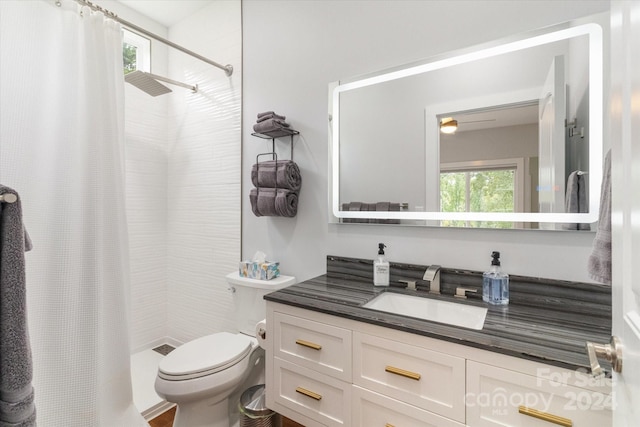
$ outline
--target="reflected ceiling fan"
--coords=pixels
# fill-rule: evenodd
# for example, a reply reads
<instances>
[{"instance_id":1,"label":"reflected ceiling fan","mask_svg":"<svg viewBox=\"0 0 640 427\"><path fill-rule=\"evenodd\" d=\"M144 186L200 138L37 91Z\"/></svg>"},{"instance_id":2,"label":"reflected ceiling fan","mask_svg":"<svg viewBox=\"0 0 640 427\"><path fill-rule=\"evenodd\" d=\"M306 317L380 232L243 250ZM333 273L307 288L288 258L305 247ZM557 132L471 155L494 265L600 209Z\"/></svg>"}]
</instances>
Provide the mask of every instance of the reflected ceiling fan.
<instances>
[{"instance_id":1,"label":"reflected ceiling fan","mask_svg":"<svg viewBox=\"0 0 640 427\"><path fill-rule=\"evenodd\" d=\"M459 124L466 124L497 121L494 119L473 120L469 121L459 121L451 117L446 117L441 119L440 120L440 132L447 134L451 134L455 133L458 128Z\"/></svg>"}]
</instances>

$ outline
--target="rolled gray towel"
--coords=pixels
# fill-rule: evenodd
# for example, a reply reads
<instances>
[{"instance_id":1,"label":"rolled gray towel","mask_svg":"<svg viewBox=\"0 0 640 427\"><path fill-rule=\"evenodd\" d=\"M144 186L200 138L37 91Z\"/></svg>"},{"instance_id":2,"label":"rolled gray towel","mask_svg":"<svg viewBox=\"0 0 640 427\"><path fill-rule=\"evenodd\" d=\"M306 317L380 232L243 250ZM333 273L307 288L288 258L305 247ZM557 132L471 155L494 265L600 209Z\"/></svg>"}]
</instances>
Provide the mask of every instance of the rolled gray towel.
<instances>
[{"instance_id":1,"label":"rolled gray towel","mask_svg":"<svg viewBox=\"0 0 640 427\"><path fill-rule=\"evenodd\" d=\"M257 189L255 188L250 190L250 201L253 212L255 216L273 216L294 217L297 213L298 193L287 189L263 188Z\"/></svg>"},{"instance_id":2,"label":"rolled gray towel","mask_svg":"<svg viewBox=\"0 0 640 427\"><path fill-rule=\"evenodd\" d=\"M274 119L270 119L254 124L253 130L258 133L265 133L284 129L290 127L290 125L282 120Z\"/></svg>"},{"instance_id":3,"label":"rolled gray towel","mask_svg":"<svg viewBox=\"0 0 640 427\"><path fill-rule=\"evenodd\" d=\"M296 191L300 189L301 185L301 177L299 168L297 164L290 160L272 160L258 163L253 165L251 172L251 179L254 186L262 188L263 187L282 188Z\"/></svg>"},{"instance_id":4,"label":"rolled gray towel","mask_svg":"<svg viewBox=\"0 0 640 427\"><path fill-rule=\"evenodd\" d=\"M275 188L263 188L257 189L255 188L250 190L250 201L253 212L255 216L278 216L275 206L276 190Z\"/></svg>"},{"instance_id":5,"label":"rolled gray towel","mask_svg":"<svg viewBox=\"0 0 640 427\"><path fill-rule=\"evenodd\" d=\"M295 217L297 213L298 197L298 192L285 189L277 189L277 192L275 202L276 210L280 216L287 217Z\"/></svg>"},{"instance_id":6,"label":"rolled gray towel","mask_svg":"<svg viewBox=\"0 0 640 427\"><path fill-rule=\"evenodd\" d=\"M286 116L279 115L274 113L275 112L268 112L266 113L260 113L264 115L259 114L257 120L258 123L274 118L282 121L286 120Z\"/></svg>"}]
</instances>

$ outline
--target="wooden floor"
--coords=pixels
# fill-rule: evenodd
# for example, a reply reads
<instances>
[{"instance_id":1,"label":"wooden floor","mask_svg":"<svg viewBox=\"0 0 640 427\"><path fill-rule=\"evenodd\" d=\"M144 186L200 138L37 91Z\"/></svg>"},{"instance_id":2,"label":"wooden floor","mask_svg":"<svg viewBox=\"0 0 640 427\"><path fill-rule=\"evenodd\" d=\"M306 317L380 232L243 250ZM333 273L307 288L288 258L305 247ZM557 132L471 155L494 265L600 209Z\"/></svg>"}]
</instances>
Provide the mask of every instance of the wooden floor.
<instances>
[{"instance_id":1,"label":"wooden floor","mask_svg":"<svg viewBox=\"0 0 640 427\"><path fill-rule=\"evenodd\" d=\"M157 417L149 421L150 427L172 427L176 409L176 407L174 407L169 410L165 412ZM304 426L289 419L285 417L282 417L282 427L304 427Z\"/></svg>"},{"instance_id":2,"label":"wooden floor","mask_svg":"<svg viewBox=\"0 0 640 427\"><path fill-rule=\"evenodd\" d=\"M303 425L289 419L285 417L282 417L282 427L304 427Z\"/></svg>"},{"instance_id":3,"label":"wooden floor","mask_svg":"<svg viewBox=\"0 0 640 427\"><path fill-rule=\"evenodd\" d=\"M174 418L175 417L176 407L174 407L165 412L153 419L149 421L150 427L172 427Z\"/></svg>"}]
</instances>

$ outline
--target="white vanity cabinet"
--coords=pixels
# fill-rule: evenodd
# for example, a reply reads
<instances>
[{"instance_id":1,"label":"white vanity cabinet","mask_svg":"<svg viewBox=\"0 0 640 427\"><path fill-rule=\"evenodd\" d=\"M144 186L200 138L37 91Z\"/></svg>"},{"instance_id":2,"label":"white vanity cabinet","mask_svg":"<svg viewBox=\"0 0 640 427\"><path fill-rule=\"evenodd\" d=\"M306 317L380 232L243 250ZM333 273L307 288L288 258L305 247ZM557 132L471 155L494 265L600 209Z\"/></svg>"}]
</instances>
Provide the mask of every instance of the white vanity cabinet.
<instances>
[{"instance_id":1,"label":"white vanity cabinet","mask_svg":"<svg viewBox=\"0 0 640 427\"><path fill-rule=\"evenodd\" d=\"M371 390L431 412L464 423L465 419L464 400L460 398L465 394L465 359L425 348L372 335L354 331L353 360L353 384Z\"/></svg>"},{"instance_id":2,"label":"white vanity cabinet","mask_svg":"<svg viewBox=\"0 0 640 427\"><path fill-rule=\"evenodd\" d=\"M579 427L611 427L611 390L608 384L595 383L585 374L475 348L291 306L267 301L266 378L267 407L307 427L334 426L374 427L445 427L478 426L551 427L559 425Z\"/></svg>"},{"instance_id":3,"label":"white vanity cabinet","mask_svg":"<svg viewBox=\"0 0 640 427\"><path fill-rule=\"evenodd\" d=\"M611 394L603 390L581 388L565 384L561 373L552 370L539 372L537 376L525 374L469 360L467 364L467 387L466 400L468 425L481 427L508 426L536 427L545 425L578 426L610 426L612 422L612 410Z\"/></svg>"}]
</instances>

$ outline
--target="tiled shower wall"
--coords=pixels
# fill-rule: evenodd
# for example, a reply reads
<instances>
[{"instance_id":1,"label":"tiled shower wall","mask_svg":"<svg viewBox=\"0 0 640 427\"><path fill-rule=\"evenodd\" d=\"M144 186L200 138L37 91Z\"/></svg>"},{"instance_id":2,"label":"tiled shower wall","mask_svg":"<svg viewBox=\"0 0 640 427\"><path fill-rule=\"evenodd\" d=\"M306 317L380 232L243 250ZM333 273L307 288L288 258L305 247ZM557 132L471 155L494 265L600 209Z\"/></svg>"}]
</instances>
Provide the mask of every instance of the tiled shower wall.
<instances>
[{"instance_id":1,"label":"tiled shower wall","mask_svg":"<svg viewBox=\"0 0 640 427\"><path fill-rule=\"evenodd\" d=\"M167 180L168 157L167 128L168 96L152 97L131 85L125 83L126 190L131 278L131 350L136 352L165 341L167 333L167 296L166 291L167 255ZM115 2L102 5L162 37L167 37L167 28ZM158 42L152 41L151 73L167 75L167 47Z\"/></svg>"},{"instance_id":2,"label":"tiled shower wall","mask_svg":"<svg viewBox=\"0 0 640 427\"><path fill-rule=\"evenodd\" d=\"M127 187L132 279L132 348L134 352L167 341L177 344L209 333L233 329L232 301L223 276L235 269L240 258L240 169L241 39L240 0L212 3L169 29L167 38L217 62L233 64L235 71L230 79L223 71L170 48L167 60L153 71L176 80L199 85L198 94L172 85L172 94L153 98L127 84ZM162 47L152 46L152 56L162 55Z\"/></svg>"},{"instance_id":3,"label":"tiled shower wall","mask_svg":"<svg viewBox=\"0 0 640 427\"><path fill-rule=\"evenodd\" d=\"M166 336L167 324L166 306L167 302L166 288L167 258L166 253L167 231L167 143L166 132L167 98L153 98L129 84L125 86L126 114L127 202L131 274L132 348L134 352L158 343Z\"/></svg>"},{"instance_id":4,"label":"tiled shower wall","mask_svg":"<svg viewBox=\"0 0 640 427\"><path fill-rule=\"evenodd\" d=\"M241 101L241 13L239 0L215 2L170 28L168 38L219 63L233 65L234 71L232 77L227 77L224 71L173 50L169 51L169 71L174 78L199 86L199 94L192 94L187 90L180 90L180 96L171 97L169 106L168 187L167 200L168 224L167 253L168 259L167 294L168 336L182 342L213 332L234 330L232 296L227 287L225 276L236 269L240 259Z\"/></svg>"}]
</instances>

